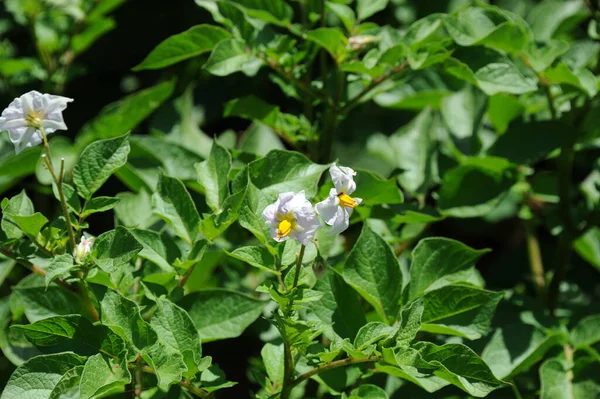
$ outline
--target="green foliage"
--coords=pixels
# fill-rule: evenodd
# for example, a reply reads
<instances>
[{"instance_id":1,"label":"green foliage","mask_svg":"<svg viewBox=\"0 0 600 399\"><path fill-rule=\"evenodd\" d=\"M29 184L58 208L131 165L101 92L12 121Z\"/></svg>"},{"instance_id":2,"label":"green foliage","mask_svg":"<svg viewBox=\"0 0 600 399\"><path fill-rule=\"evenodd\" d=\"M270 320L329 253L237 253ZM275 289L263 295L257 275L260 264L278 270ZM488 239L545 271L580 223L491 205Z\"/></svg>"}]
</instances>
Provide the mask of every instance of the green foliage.
<instances>
[{"instance_id":1,"label":"green foliage","mask_svg":"<svg viewBox=\"0 0 600 399\"><path fill-rule=\"evenodd\" d=\"M0 159L1 222L0 231L0 375L2 398L89 398L135 396L140 398L249 397L258 399L339 398L352 399L514 397L525 399L594 398L600 394L600 321L597 282L600 263L600 192L598 75L600 3L594 0L461 1L369 0L197 0L199 25L177 27L172 37L149 17L158 7L150 2L131 19L129 8L111 15L125 0L8 0L0 19L0 96L7 102L26 90L76 97L62 108L16 101L0 119ZM136 48L152 49L143 59L123 40L126 58L115 45L122 32L135 32ZM164 7L164 20L186 23L191 4ZM116 83L97 73L127 71ZM15 155L11 143L21 139L26 150ZM76 134L61 138L62 119ZM238 379L229 382L218 364ZM105 91L91 85L92 80L101 80Z\"/></svg>"}]
</instances>

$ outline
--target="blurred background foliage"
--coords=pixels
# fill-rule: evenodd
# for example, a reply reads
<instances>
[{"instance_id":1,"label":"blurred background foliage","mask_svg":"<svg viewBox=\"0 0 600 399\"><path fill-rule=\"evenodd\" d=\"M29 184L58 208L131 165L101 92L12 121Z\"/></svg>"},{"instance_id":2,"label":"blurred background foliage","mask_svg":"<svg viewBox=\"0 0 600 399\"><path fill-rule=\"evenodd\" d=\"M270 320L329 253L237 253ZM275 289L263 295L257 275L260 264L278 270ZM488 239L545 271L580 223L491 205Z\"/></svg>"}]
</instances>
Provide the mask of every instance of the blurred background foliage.
<instances>
[{"instance_id":1,"label":"blurred background foliage","mask_svg":"<svg viewBox=\"0 0 600 399\"><path fill-rule=\"evenodd\" d=\"M385 177L397 176L410 204L421 204L418 223L404 224L412 207L404 205L379 232L385 235L387 229L397 229L395 244L410 246L418 236L432 235L456 238L472 247L493 249L477 264L489 290L511 289L514 301L500 306L494 324L503 326L515 316L508 308L518 303L534 312L542 307L531 298L535 288L530 275L530 256L538 245L543 263L550 266L555 262L558 193L557 156L546 154L559 147L552 141L580 123L586 135L577 145L573 174L574 215L585 222L600 199L598 112L590 112L584 121L568 120L569 111L584 105L593 111L600 106L597 99L577 103L582 92L592 99L598 90L597 73L600 44L593 1L561 0L499 0L487 2L524 18L538 41L563 40L571 47L539 60L562 58L548 76L563 84L556 93L556 107L568 118L561 124L543 125L552 113L541 90L518 96L466 84L443 68L427 68L373 96L373 100L358 105L338 127L332 158L345 165L371 170ZM212 136L240 157L263 155L273 148L290 148L268 126L238 117L224 117L225 105L230 99L259 94L262 101L277 105L283 113L303 114L302 104L281 91L285 87L266 67L249 76L241 72L218 78L203 69L208 53L162 70L131 71L164 39L201 23L215 24L210 13L190 0L2 0L0 11L0 104L7 104L15 97L31 89L75 98L64 115L70 131L52 137L52 149L69 163L90 141L133 131L128 165L102 189L101 195L114 195L131 190L140 194L123 194L122 219L129 217L145 227L157 222L138 206L148 202L144 189L155 187L160 168L198 190L193 164L207 157ZM48 214L59 211L47 203L52 194L49 180L39 161L40 147L16 156L6 133L0 137L0 193L8 198L26 188L38 211ZM573 315L589 313L600 297L600 235L593 229L574 246L578 250L562 289ZM247 367L260 357L261 343L257 336L267 322L259 319L234 345L227 341L204 344L204 353L214 356L229 378L240 383L226 394L242 398L255 387ZM469 0L390 0L384 11L373 16L372 21L404 32L414 21L439 12L453 12L473 3ZM494 180L507 169L501 164L489 164L491 178L473 176L460 169L450 177L445 173L458 165L463 157L488 154L531 165L518 173L523 176L536 174L519 184ZM235 278L252 279L232 260L214 253L212 264L201 269L190 279L196 287L223 286ZM24 271L5 262L0 269L1 296L22 278ZM113 227L114 222L105 216L89 217L89 233L96 235ZM458 196L483 206L469 215L453 202ZM7 379L14 366L0 356L0 386ZM522 85L528 85L527 65L514 61L525 77ZM448 218L440 218L435 206L444 210ZM468 60L468 50L453 57ZM418 165L414 174L399 173ZM562 62L572 73L565 78ZM457 187L444 183L446 179L456 181ZM530 148L538 146L540 154L532 154Z\"/></svg>"}]
</instances>

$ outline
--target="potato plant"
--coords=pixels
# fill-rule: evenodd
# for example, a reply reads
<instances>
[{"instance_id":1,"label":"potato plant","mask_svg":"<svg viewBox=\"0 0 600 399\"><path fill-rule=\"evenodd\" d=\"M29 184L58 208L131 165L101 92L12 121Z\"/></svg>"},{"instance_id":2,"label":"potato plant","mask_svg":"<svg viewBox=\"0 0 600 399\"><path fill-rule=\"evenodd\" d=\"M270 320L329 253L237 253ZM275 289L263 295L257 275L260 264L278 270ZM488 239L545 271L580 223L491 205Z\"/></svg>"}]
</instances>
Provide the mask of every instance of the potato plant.
<instances>
[{"instance_id":1,"label":"potato plant","mask_svg":"<svg viewBox=\"0 0 600 399\"><path fill-rule=\"evenodd\" d=\"M1 200L0 257L0 399L117 398L393 399L398 398L493 398L592 399L600 396L600 153L599 42L600 4L595 0L448 0L194 0L169 4L177 13L192 7L201 22L155 43L120 82L126 95L98 110L92 106L97 93L84 87L90 54L100 53L102 43L117 43L112 33L144 22L119 17L121 9L156 5L124 0L4 0L0 16L0 109L0 182ZM94 117L81 124L77 115L87 109ZM25 34L27 45L10 41Z\"/></svg>"}]
</instances>

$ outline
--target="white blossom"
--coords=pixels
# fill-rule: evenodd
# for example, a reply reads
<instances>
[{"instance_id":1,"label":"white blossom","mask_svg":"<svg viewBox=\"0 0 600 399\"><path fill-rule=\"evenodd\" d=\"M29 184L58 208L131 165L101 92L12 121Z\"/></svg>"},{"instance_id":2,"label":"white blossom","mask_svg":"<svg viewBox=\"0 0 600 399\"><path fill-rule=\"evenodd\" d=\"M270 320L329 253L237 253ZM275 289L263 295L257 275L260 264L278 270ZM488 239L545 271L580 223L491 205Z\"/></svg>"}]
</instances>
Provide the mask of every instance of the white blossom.
<instances>
[{"instance_id":1,"label":"white blossom","mask_svg":"<svg viewBox=\"0 0 600 399\"><path fill-rule=\"evenodd\" d=\"M292 192L280 193L275 203L268 205L263 212L263 216L270 228L270 233L273 239L279 242L286 241L290 236L306 246L311 241L320 225L316 214L311 203L306 199L304 191L296 193Z\"/></svg>"},{"instance_id":2,"label":"white blossom","mask_svg":"<svg viewBox=\"0 0 600 399\"><path fill-rule=\"evenodd\" d=\"M82 235L80 243L76 247L73 254L75 259L75 262L79 264L83 264L91 252L91 249L95 239L94 237L85 238L87 237L83 236Z\"/></svg>"},{"instance_id":3,"label":"white blossom","mask_svg":"<svg viewBox=\"0 0 600 399\"><path fill-rule=\"evenodd\" d=\"M353 178L357 173L352 169L347 167L339 167L334 163L330 168L330 173L335 187L330 190L328 197L324 200L316 204L315 208L318 214L321 215L326 224L332 226L330 230L329 234L336 234L345 231L349 226L349 222L350 216L355 208L362 202L362 198L353 198L350 196L356 189L356 184Z\"/></svg>"},{"instance_id":4,"label":"white blossom","mask_svg":"<svg viewBox=\"0 0 600 399\"><path fill-rule=\"evenodd\" d=\"M8 130L11 141L14 145L17 154L27 148L36 146L42 142L42 134L40 130L42 127L47 135L59 130L67 130L62 113L66 108L68 103L74 100L69 98L50 94L43 94L36 91L31 91L13 100L0 116L0 131Z\"/></svg>"}]
</instances>

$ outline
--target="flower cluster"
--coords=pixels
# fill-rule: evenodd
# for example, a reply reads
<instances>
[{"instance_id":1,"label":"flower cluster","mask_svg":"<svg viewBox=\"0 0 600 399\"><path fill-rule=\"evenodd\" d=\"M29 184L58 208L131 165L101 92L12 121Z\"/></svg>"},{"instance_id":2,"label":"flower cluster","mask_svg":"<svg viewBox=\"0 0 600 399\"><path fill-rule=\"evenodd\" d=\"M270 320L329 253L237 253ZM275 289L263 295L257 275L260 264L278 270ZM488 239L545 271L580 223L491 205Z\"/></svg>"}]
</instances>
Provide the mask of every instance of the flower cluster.
<instances>
[{"instance_id":1,"label":"flower cluster","mask_svg":"<svg viewBox=\"0 0 600 399\"><path fill-rule=\"evenodd\" d=\"M73 101L73 99L61 96L48 94L43 94L36 91L31 91L13 100L0 116L0 131L8 130L11 141L14 145L17 154L28 148L38 145L42 142L46 134L50 134L58 130L67 130L62 113L66 108L68 103Z\"/></svg>"},{"instance_id":2,"label":"flower cluster","mask_svg":"<svg viewBox=\"0 0 600 399\"><path fill-rule=\"evenodd\" d=\"M349 195L357 189L353 177L357 174L352 168L338 166L334 163L329 170L335 187L331 189L327 198L313 206L306 198L304 191L296 193L292 192L281 193L275 203L268 205L263 212L263 216L270 228L270 233L273 239L279 242L286 241L290 236L306 246L313 238L320 225L317 214L321 215L325 223L331 227L329 234L338 234L348 229L350 216L355 208L363 201L359 198L353 198Z\"/></svg>"}]
</instances>

